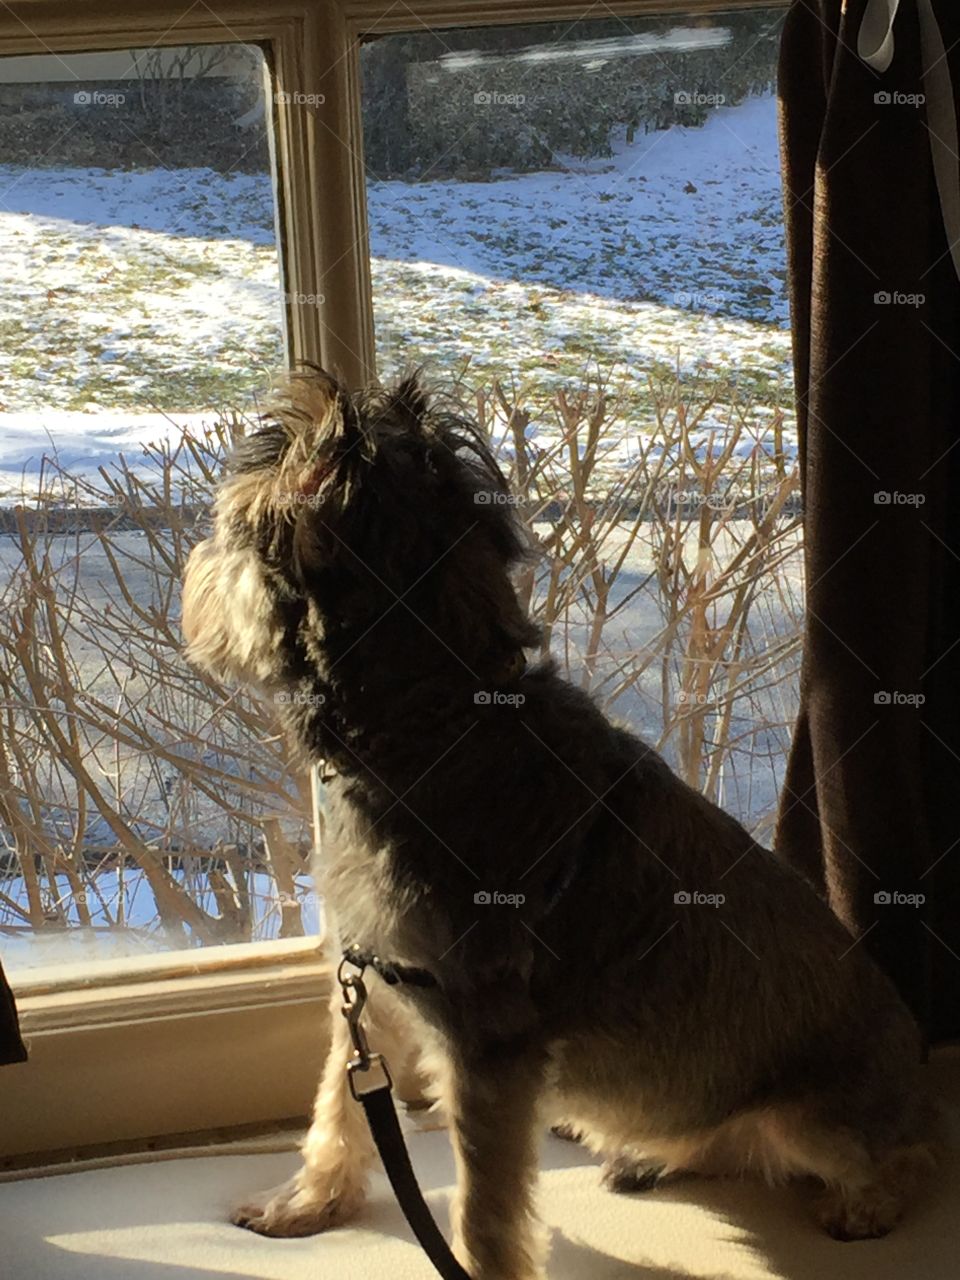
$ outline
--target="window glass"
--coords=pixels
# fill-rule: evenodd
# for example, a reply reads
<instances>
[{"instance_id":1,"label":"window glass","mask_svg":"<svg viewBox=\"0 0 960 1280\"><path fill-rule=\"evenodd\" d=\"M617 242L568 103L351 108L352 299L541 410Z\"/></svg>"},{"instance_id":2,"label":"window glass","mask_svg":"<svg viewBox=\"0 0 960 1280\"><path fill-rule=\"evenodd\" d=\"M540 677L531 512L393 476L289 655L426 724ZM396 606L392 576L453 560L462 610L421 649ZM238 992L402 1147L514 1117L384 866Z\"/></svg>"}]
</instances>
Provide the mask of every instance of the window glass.
<instances>
[{"instance_id":1,"label":"window glass","mask_svg":"<svg viewBox=\"0 0 960 1280\"><path fill-rule=\"evenodd\" d=\"M522 584L568 674L659 746L682 775L768 838L796 707L802 583L783 217L777 141L776 66L783 10L757 11L417 32L373 39L362 49L363 117L375 320L381 373L418 365L484 421L545 552L539 567Z\"/></svg>"},{"instance_id":2,"label":"window glass","mask_svg":"<svg viewBox=\"0 0 960 1280\"><path fill-rule=\"evenodd\" d=\"M187 667L180 650L178 581L189 546L201 535L222 451L256 407L255 396L284 361L283 307L270 142L272 108L263 49L227 43L0 59L0 288L4 296L0 345L0 949L11 972L49 962L290 935L317 928L317 908L306 871L309 844L302 779L292 774L274 729L247 695L219 687Z\"/></svg>"}]
</instances>

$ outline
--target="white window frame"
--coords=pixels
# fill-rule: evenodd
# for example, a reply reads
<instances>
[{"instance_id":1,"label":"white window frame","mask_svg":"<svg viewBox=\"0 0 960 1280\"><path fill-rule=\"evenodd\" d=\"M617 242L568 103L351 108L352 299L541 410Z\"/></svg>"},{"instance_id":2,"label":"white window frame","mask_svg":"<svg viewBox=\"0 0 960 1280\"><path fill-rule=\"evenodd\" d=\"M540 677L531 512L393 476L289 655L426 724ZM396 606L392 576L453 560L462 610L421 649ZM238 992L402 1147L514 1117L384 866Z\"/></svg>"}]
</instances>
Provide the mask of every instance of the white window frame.
<instances>
[{"instance_id":1,"label":"white window frame","mask_svg":"<svg viewBox=\"0 0 960 1280\"><path fill-rule=\"evenodd\" d=\"M0 1172L170 1135L230 1130L306 1117L329 1036L326 1016L333 970L318 938L175 953L117 964L100 962L76 969L51 969L13 980L31 1060L0 1069L3 1121L0 1131ZM419 29L787 7L788 0L606 0L600 11L587 0L314 0L231 0L188 8L171 0L133 0L122 6L99 0L23 0L14 7L0 6L0 56L237 41L270 45L277 90L324 96L321 110L278 110L276 118L280 244L286 294L321 294L320 308L285 305L289 358L319 362L356 386L375 377L373 309L369 263L358 52L363 37Z\"/></svg>"}]
</instances>

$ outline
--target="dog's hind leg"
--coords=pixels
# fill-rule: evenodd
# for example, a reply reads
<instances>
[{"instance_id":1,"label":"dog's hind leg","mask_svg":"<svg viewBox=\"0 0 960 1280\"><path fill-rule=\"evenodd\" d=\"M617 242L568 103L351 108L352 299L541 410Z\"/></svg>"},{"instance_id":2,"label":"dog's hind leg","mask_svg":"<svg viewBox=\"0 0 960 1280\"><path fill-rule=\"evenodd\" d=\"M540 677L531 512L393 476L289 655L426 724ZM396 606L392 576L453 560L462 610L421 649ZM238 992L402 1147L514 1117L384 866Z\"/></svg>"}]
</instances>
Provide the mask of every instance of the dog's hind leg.
<instances>
[{"instance_id":1,"label":"dog's hind leg","mask_svg":"<svg viewBox=\"0 0 960 1280\"><path fill-rule=\"evenodd\" d=\"M831 1125L797 1107L776 1112L763 1124L771 1151L775 1151L782 1167L796 1173L812 1174L825 1185L816 1202L816 1216L826 1231L837 1240L848 1241L883 1237L894 1227L919 1188L936 1167L937 1142L933 1133L918 1132L916 1140L904 1138L882 1144L850 1127Z\"/></svg>"},{"instance_id":2,"label":"dog's hind leg","mask_svg":"<svg viewBox=\"0 0 960 1280\"><path fill-rule=\"evenodd\" d=\"M858 1140L833 1138L831 1151L825 1145L810 1155L819 1158L819 1167L811 1160L811 1170L825 1182L825 1189L816 1202L816 1214L823 1228L836 1240L849 1241L882 1237L896 1225L921 1186L933 1172L937 1163L934 1144L924 1141L896 1146L872 1158L866 1157Z\"/></svg>"},{"instance_id":3,"label":"dog's hind leg","mask_svg":"<svg viewBox=\"0 0 960 1280\"><path fill-rule=\"evenodd\" d=\"M542 1280L543 1235L534 1220L532 1203L538 1165L539 1128L537 1108L543 1080L541 1061L522 1055L490 1053L459 1060L445 1072L443 1100L449 1115L457 1167L457 1192L454 1208L454 1253L474 1280Z\"/></svg>"},{"instance_id":4,"label":"dog's hind leg","mask_svg":"<svg viewBox=\"0 0 960 1280\"><path fill-rule=\"evenodd\" d=\"M348 1029L341 1012L342 996L335 983L330 1008L332 1042L315 1104L313 1120L302 1147L303 1166L287 1183L237 1206L231 1216L233 1222L263 1235L285 1237L312 1235L348 1222L359 1210L365 1201L368 1172L376 1154L362 1107L351 1097L345 1065L353 1052ZM400 1073L411 1057L410 1032L405 1013L383 983L368 974L369 998L363 1020L373 1050L380 1052Z\"/></svg>"},{"instance_id":5,"label":"dog's hind leg","mask_svg":"<svg viewBox=\"0 0 960 1280\"><path fill-rule=\"evenodd\" d=\"M832 1180L820 1197L817 1206L817 1216L825 1230L836 1239L846 1241L883 1237L895 1226L922 1183L936 1166L935 1157L928 1144L920 1144L894 1150L864 1171L845 1177L841 1176Z\"/></svg>"}]
</instances>

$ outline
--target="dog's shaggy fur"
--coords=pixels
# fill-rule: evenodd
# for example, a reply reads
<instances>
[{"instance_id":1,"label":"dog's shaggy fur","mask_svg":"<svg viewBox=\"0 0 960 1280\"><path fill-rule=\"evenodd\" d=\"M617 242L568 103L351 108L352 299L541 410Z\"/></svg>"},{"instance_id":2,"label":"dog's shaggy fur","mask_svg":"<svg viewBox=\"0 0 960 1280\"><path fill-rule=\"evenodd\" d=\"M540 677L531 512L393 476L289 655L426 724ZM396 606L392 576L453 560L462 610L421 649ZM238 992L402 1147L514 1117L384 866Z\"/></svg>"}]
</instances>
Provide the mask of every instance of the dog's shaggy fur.
<instances>
[{"instance_id":1,"label":"dog's shaggy fur","mask_svg":"<svg viewBox=\"0 0 960 1280\"><path fill-rule=\"evenodd\" d=\"M531 1210L540 1125L560 1118L608 1161L607 1180L615 1188L641 1189L682 1171L754 1171L773 1180L809 1174L820 1180L819 1220L838 1239L858 1239L887 1233L933 1158L935 1114L922 1093L919 1032L892 986L808 886L730 817L675 777L653 749L606 717L546 661L525 670L521 652L538 641L510 582L525 545L497 465L469 423L430 410L416 378L393 390L352 397L320 373L296 376L270 424L241 444L218 494L214 536L193 550L186 573L183 622L192 660L224 677L252 682L273 698L304 758L330 770L326 832L327 889L342 938L435 976L436 987L374 985L369 1037L398 1070L420 1044L450 1121L458 1168L454 1251L475 1280L531 1280L542 1275L541 1244ZM337 1011L330 1055L300 1171L289 1184L237 1211L236 1220L267 1235L302 1235L346 1221L362 1202L372 1151L361 1111L346 1092L346 1030ZM723 895L722 906L683 900L686 894Z\"/></svg>"}]
</instances>

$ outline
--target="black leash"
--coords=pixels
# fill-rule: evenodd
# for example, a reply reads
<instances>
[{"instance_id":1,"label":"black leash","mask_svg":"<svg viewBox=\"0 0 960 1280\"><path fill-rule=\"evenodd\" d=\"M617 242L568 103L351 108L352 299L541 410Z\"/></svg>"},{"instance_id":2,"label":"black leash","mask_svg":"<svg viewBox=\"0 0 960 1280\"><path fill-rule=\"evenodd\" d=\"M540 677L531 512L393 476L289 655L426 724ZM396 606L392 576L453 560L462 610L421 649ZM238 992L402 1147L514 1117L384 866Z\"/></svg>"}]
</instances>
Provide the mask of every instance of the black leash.
<instances>
[{"instance_id":1,"label":"black leash","mask_svg":"<svg viewBox=\"0 0 960 1280\"><path fill-rule=\"evenodd\" d=\"M429 978L430 983L422 979L419 985L434 984L432 976L422 971L384 965L376 958L353 947L345 951L337 976L344 996L343 1012L349 1027L354 1053L346 1067L352 1096L363 1106L372 1135L396 1198L416 1238L443 1280L472 1280L457 1261L432 1216L416 1180L392 1098L392 1079L386 1062L381 1054L371 1052L361 1020L367 997L363 976L367 967L372 967L389 981L382 969L391 973L393 983L410 980L408 975Z\"/></svg>"}]
</instances>

